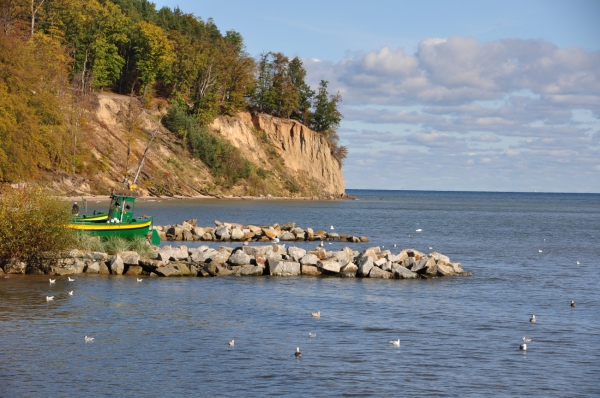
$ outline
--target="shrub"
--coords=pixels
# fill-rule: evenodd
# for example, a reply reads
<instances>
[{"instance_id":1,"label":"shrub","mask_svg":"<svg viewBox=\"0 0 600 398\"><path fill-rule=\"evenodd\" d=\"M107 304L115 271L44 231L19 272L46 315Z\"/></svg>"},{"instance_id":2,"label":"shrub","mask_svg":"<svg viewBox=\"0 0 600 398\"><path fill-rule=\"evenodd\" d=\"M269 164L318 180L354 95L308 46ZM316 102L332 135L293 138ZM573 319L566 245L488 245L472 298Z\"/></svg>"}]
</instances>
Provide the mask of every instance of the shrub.
<instances>
[{"instance_id":1,"label":"shrub","mask_svg":"<svg viewBox=\"0 0 600 398\"><path fill-rule=\"evenodd\" d=\"M70 203L49 194L39 187L29 185L22 189L14 189L7 185L3 187L0 199L0 263L5 263L14 258L29 264L41 264L44 258L54 257L61 251L72 247L76 240L75 232L66 227L71 218Z\"/></svg>"}]
</instances>

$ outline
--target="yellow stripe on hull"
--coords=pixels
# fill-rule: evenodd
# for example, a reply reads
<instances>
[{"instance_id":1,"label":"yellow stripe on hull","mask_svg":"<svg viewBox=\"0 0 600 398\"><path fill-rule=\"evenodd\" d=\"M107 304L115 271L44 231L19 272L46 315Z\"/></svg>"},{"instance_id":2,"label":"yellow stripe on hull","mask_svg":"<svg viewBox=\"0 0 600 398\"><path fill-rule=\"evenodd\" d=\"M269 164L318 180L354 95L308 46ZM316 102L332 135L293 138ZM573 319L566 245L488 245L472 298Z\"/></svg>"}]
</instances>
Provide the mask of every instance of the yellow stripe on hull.
<instances>
[{"instance_id":1,"label":"yellow stripe on hull","mask_svg":"<svg viewBox=\"0 0 600 398\"><path fill-rule=\"evenodd\" d=\"M67 226L70 228L79 230L98 231L113 231L128 230L135 229L146 228L150 226L153 220L149 220L149 221L141 223L129 224L120 224L116 223L112 224L99 224L99 225L87 223L71 223Z\"/></svg>"}]
</instances>

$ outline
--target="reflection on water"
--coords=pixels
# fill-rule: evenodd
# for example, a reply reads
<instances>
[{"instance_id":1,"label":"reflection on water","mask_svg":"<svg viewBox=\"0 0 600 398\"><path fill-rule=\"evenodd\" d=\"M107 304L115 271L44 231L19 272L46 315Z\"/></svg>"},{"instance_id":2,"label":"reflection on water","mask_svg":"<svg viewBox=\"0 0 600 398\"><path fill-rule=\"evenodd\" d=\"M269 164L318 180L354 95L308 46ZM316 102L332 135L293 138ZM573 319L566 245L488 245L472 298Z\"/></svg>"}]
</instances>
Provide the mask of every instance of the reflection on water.
<instances>
[{"instance_id":1,"label":"reflection on water","mask_svg":"<svg viewBox=\"0 0 600 398\"><path fill-rule=\"evenodd\" d=\"M81 275L71 284L60 276L54 286L44 276L0 276L0 396L167 396L378 395L448 395L452 396L515 395L591 396L600 394L600 336L598 276L594 259L600 255L600 232L599 195L565 195L366 192L361 201L330 202L226 201L143 203L137 210L156 215L161 225L196 217L201 225L209 225L215 220L262 224L292 220L305 227L324 228L332 224L341 232L369 235L372 245L410 247L425 251L431 246L463 264L474 277L408 281L319 278L147 278L138 284L135 277ZM522 336L533 337L526 354L519 350ZM401 347L392 347L387 341L401 338ZM301 359L294 358L296 346L304 353ZM321 310L320 319L312 318L309 312ZM528 322L532 313L539 319L535 325ZM96 338L92 343L84 343L85 335ZM56 296L53 302L46 302L45 295ZM579 304L573 309L569 306L572 298ZM406 237L420 227L423 232ZM234 348L226 343L235 338Z\"/></svg>"}]
</instances>

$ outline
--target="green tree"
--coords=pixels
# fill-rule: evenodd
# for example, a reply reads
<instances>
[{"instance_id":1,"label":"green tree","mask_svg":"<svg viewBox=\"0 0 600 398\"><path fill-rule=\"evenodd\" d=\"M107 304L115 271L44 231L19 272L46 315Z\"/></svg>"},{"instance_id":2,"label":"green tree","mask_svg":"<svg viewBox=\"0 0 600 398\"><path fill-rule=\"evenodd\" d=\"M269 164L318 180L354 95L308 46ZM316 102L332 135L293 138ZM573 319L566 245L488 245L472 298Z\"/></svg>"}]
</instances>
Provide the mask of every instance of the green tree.
<instances>
[{"instance_id":1,"label":"green tree","mask_svg":"<svg viewBox=\"0 0 600 398\"><path fill-rule=\"evenodd\" d=\"M168 71L174 59L173 52L173 46L163 29L152 23L142 21L135 25L135 33L134 50L136 54L136 66L139 78L143 86L142 101L145 97L148 86L154 84L159 74Z\"/></svg>"},{"instance_id":2,"label":"green tree","mask_svg":"<svg viewBox=\"0 0 600 398\"><path fill-rule=\"evenodd\" d=\"M315 95L315 93L306 82L306 71L303 66L302 62L297 56L290 61L288 69L290 78L295 90L298 94L298 107L292 112L291 117L306 125L310 124L312 101Z\"/></svg>"}]
</instances>

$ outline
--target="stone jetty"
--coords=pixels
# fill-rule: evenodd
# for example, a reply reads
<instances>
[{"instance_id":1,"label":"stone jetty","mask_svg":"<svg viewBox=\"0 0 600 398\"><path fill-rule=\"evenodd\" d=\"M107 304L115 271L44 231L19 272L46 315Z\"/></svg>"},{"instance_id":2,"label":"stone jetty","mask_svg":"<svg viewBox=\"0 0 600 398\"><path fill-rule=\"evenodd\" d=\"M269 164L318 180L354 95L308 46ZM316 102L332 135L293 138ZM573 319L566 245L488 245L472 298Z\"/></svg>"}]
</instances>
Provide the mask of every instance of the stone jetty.
<instances>
[{"instance_id":1,"label":"stone jetty","mask_svg":"<svg viewBox=\"0 0 600 398\"><path fill-rule=\"evenodd\" d=\"M185 276L211 277L235 275L240 276L314 276L363 277L385 279L409 279L454 276L470 276L470 273L464 271L460 263L450 261L448 257L436 251L427 255L414 249L405 249L395 254L388 250L382 250L378 247L371 247L361 252L355 251L348 247L335 251L329 251L320 246L308 251L301 248L292 246L287 248L282 244L236 246L235 248L220 245L217 249L206 246L190 248L183 246L156 248L152 258L141 258L135 251L123 252L117 255L109 255L105 253L71 250L51 265L43 268L32 268L21 262L14 262L4 265L4 272L11 274L23 273L61 275L68 275L84 273L94 274L137 275L160 276L164 277Z\"/></svg>"},{"instance_id":2,"label":"stone jetty","mask_svg":"<svg viewBox=\"0 0 600 398\"><path fill-rule=\"evenodd\" d=\"M343 241L351 243L370 242L366 236L356 236L338 233L333 231L315 230L311 228L303 228L296 226L294 222L288 222L284 224L275 224L266 226L246 225L225 222L215 221L215 227L197 227L197 220L185 220L180 224L154 227L163 241L184 241L255 242L290 241Z\"/></svg>"}]
</instances>

